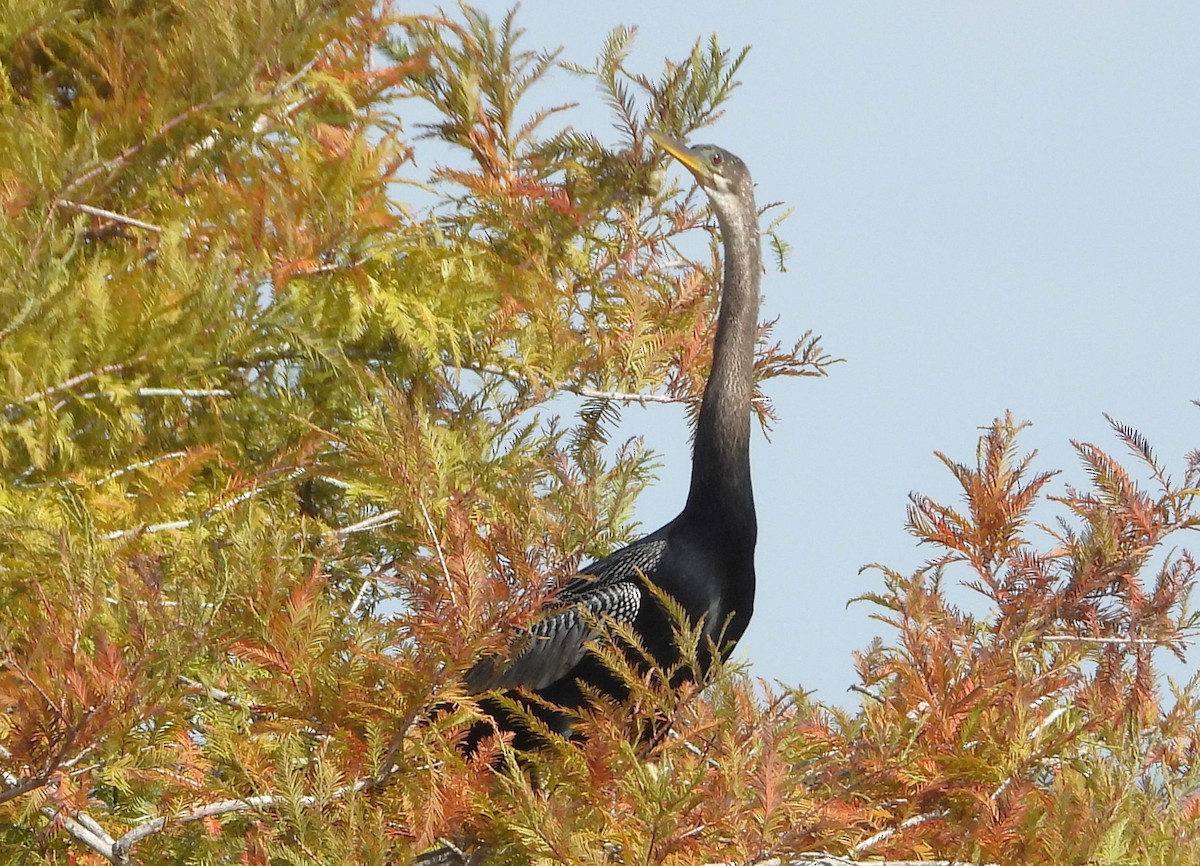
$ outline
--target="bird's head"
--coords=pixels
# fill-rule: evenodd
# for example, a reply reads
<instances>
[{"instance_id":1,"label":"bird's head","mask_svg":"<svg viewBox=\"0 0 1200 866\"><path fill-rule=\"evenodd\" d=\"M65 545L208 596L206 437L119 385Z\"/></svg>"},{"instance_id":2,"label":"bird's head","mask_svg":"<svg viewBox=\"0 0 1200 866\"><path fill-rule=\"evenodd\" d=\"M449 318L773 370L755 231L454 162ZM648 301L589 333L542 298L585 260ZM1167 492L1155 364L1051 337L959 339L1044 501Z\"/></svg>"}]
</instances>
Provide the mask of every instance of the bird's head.
<instances>
[{"instance_id":1,"label":"bird's head","mask_svg":"<svg viewBox=\"0 0 1200 866\"><path fill-rule=\"evenodd\" d=\"M753 203L753 185L748 168L740 158L721 147L705 144L690 146L678 139L656 131L650 131L649 135L660 147L686 167L705 191L718 211L731 209L742 203Z\"/></svg>"}]
</instances>

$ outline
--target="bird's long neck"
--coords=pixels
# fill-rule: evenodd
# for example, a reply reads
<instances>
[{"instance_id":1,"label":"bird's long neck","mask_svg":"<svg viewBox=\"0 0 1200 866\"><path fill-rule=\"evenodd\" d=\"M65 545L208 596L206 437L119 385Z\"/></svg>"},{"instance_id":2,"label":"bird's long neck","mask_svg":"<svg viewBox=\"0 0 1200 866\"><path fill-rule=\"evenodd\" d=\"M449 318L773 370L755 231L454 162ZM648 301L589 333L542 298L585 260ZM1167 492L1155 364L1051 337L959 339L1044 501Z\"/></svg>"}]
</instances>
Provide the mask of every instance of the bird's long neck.
<instances>
[{"instance_id":1,"label":"bird's long neck","mask_svg":"<svg viewBox=\"0 0 1200 866\"><path fill-rule=\"evenodd\" d=\"M761 258L756 209L751 201L748 206L718 213L724 245L724 278L714 345L712 366L698 419L694 447L691 486L685 513L717 524L753 543L756 525L751 483L749 452L754 353L757 330Z\"/></svg>"}]
</instances>

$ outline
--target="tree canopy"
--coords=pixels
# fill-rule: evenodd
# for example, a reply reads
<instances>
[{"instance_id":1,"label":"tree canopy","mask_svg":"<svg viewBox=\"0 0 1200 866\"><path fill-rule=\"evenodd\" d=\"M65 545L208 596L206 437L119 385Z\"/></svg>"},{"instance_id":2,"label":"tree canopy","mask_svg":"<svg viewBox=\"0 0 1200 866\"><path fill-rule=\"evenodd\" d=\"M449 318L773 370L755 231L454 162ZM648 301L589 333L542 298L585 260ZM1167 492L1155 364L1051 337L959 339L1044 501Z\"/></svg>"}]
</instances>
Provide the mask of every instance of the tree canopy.
<instances>
[{"instance_id":1,"label":"tree canopy","mask_svg":"<svg viewBox=\"0 0 1200 866\"><path fill-rule=\"evenodd\" d=\"M652 74L638 69L631 30L616 29L591 63L524 45L517 12L494 21L475 8L411 15L366 0L157 3L45 0L0 5L0 762L0 856L16 863L403 863L443 841L475 846L495 862L751 862L816 853L990 862L1198 862L1197 682L1163 690L1155 653L1183 652L1197 625L1187 600L1198 570L1180 535L1199 526L1200 454L1188 455L1178 484L1135 429L1112 423L1132 470L1090 443L1076 446L1093 484L1053 496L1063 520L1042 547L1029 512L1050 490L1007 415L983 432L974 462L942 458L964 491L957 507L913 495L908 526L932 556L914 575L879 567L879 590L864 598L891 634L859 656L861 710L818 706L798 687L767 686L732 668L678 694L607 655L634 690L630 707L598 706L583 740L519 756L498 736L469 757L458 746L481 715L459 680L476 656L501 645L577 567L636 536L630 508L656 460L635 441L610 442L619 408L630 401L698 403L706 373L720 262L700 196L666 182L646 130L688 133L713 121L732 94L744 54L707 39ZM539 104L538 83L553 69L594 79L612 111L616 141L570 126L570 107ZM757 376L821 375L833 361L811 333L784 347L762 325ZM962 582L986 599L987 615L969 615L947 599L947 583ZM670 720L670 733L646 743L631 737L630 713ZM760 393L760 421L774 418Z\"/></svg>"}]
</instances>

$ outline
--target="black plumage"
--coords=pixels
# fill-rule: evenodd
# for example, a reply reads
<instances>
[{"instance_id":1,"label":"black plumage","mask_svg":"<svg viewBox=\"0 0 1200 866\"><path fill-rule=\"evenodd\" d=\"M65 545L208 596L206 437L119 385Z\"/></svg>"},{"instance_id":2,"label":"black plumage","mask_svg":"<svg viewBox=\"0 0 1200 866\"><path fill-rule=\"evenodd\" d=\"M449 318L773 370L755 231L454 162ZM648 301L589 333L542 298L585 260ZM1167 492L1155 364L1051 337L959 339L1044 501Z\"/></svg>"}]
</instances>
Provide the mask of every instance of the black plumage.
<instances>
[{"instance_id":1,"label":"black plumage","mask_svg":"<svg viewBox=\"0 0 1200 866\"><path fill-rule=\"evenodd\" d=\"M587 647L602 617L628 624L661 667L670 669L682 660L670 618L645 585L650 582L680 604L693 624L703 623L699 662L706 670L713 661L708 643L714 644L723 660L744 632L752 614L755 587L754 554L757 529L750 474L749 447L761 260L758 225L751 178L742 160L722 149L707 145L693 147L653 132L654 141L691 171L707 195L720 224L724 249L724 278L711 369L697 423L690 490L684 509L673 521L649 535L588 566L556 595L543 617L515 641L506 657L485 656L466 674L465 682L470 693L520 689L539 699L526 705L550 726L567 735L574 710L586 705L589 690L621 700L628 690ZM520 726L493 701L484 703L504 727ZM678 681L697 673L681 670ZM563 708L563 712L549 710L547 704Z\"/></svg>"}]
</instances>

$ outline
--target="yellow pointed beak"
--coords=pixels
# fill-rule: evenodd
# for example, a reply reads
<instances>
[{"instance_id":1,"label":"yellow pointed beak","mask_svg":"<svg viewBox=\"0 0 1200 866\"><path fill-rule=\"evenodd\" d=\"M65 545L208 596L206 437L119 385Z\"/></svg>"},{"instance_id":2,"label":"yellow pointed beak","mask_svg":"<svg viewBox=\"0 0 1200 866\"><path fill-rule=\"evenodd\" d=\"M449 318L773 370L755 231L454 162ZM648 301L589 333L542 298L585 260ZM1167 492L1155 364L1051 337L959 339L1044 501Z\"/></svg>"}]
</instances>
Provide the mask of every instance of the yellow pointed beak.
<instances>
[{"instance_id":1,"label":"yellow pointed beak","mask_svg":"<svg viewBox=\"0 0 1200 866\"><path fill-rule=\"evenodd\" d=\"M709 177L710 173L706 162L697 155L694 150L681 140L651 129L648 134L657 145L680 162L699 179L703 180Z\"/></svg>"}]
</instances>

